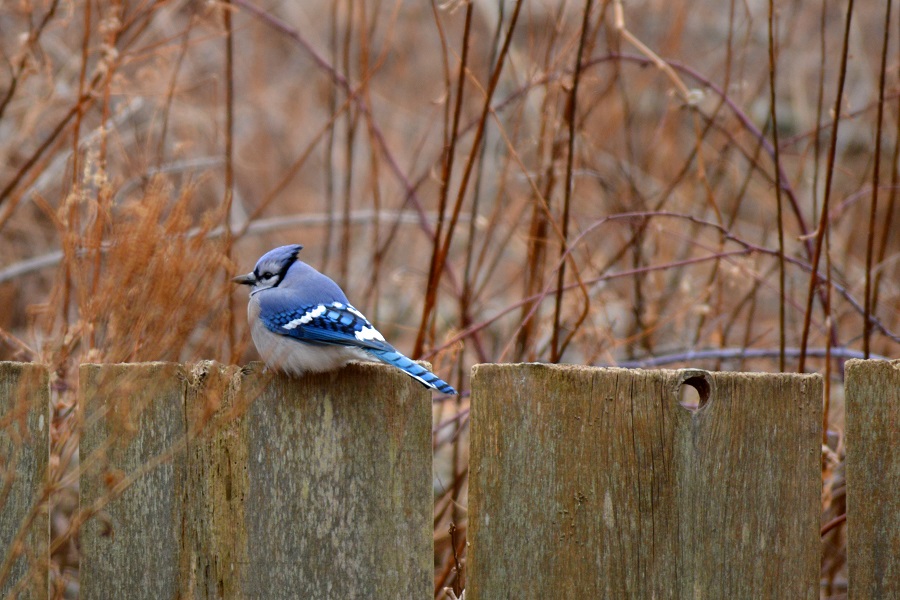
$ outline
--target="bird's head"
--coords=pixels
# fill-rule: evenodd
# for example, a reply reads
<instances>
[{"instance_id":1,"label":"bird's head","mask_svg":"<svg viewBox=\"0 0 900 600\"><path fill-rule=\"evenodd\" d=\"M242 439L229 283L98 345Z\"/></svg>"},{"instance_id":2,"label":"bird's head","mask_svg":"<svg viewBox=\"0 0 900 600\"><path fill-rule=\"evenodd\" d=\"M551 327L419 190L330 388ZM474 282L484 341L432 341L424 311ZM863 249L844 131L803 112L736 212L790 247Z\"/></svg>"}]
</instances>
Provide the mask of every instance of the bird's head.
<instances>
[{"instance_id":1,"label":"bird's head","mask_svg":"<svg viewBox=\"0 0 900 600\"><path fill-rule=\"evenodd\" d=\"M232 281L239 284L252 286L251 294L259 291L277 286L282 280L291 266L297 259L298 254L304 246L297 244L278 247L269 251L258 260L253 271L249 273L235 277Z\"/></svg>"}]
</instances>

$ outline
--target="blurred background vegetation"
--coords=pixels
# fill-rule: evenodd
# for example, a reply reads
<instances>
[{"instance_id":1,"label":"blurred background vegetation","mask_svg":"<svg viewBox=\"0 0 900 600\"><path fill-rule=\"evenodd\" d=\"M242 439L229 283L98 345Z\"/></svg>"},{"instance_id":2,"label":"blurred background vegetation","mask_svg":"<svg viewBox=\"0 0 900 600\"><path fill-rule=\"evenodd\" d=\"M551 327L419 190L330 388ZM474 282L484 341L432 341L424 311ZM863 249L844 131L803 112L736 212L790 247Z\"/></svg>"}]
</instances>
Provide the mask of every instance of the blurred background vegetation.
<instances>
[{"instance_id":1,"label":"blurred background vegetation","mask_svg":"<svg viewBox=\"0 0 900 600\"><path fill-rule=\"evenodd\" d=\"M72 411L80 362L256 360L244 318L246 293L228 282L271 246L302 242L302 259L330 275L399 350L434 363L436 372L463 392L461 399L435 397L435 594L464 585L469 367L478 362L542 361L601 365L816 372L826 375L826 444L823 450L823 597L841 597L846 588L843 569L842 366L846 357L896 356L900 347L900 237L900 210L895 210L900 154L900 42L891 3L612 1L281 2L253 0L96 2L24 0L0 7L0 359L46 362L55 369L54 463L60 471L72 467ZM55 555L57 594L77 595L77 546L74 538ZM54 532L65 531L77 491L68 487L55 495Z\"/></svg>"}]
</instances>

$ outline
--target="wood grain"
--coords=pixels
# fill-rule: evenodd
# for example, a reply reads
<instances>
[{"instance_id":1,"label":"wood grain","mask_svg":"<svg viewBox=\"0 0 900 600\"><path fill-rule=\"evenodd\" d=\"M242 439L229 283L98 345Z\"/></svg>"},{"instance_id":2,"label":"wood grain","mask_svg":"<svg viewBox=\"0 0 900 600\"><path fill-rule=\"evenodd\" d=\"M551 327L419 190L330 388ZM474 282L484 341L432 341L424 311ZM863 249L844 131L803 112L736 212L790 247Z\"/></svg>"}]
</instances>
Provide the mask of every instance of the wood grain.
<instances>
[{"instance_id":1,"label":"wood grain","mask_svg":"<svg viewBox=\"0 0 900 600\"><path fill-rule=\"evenodd\" d=\"M900 596L900 460L900 361L850 360L846 364L846 393L847 541L849 597L853 599L894 599Z\"/></svg>"},{"instance_id":2,"label":"wood grain","mask_svg":"<svg viewBox=\"0 0 900 600\"><path fill-rule=\"evenodd\" d=\"M44 365L7 362L0 362L0 597L7 597L12 594L25 599L43 599L48 597L48 563L47 554L50 534L47 504L44 500L50 447L49 442L49 373Z\"/></svg>"},{"instance_id":3,"label":"wood grain","mask_svg":"<svg viewBox=\"0 0 900 600\"><path fill-rule=\"evenodd\" d=\"M652 371L535 365L478 365L473 372L472 441L470 464L470 543L467 600L547 598L818 598L821 405L820 376L708 373L701 371ZM710 387L709 400L695 413L679 405L676 393L683 381L690 379Z\"/></svg>"},{"instance_id":4,"label":"wood grain","mask_svg":"<svg viewBox=\"0 0 900 600\"><path fill-rule=\"evenodd\" d=\"M89 547L94 556L86 566L101 574L88 579L90 597L172 598L424 598L432 595L431 394L404 375L382 365L352 365L336 373L296 379L264 373L257 363L249 370L203 362L179 374L150 372L145 364L131 367L147 371L145 390L153 390L151 407L140 413L142 420L125 447L137 446L143 454L125 462L119 453L109 462L130 473L161 449L152 444L164 441L174 461L155 476L149 472L139 494L125 493L108 508L117 534ZM107 380L104 394L118 394L119 385ZM146 546L148 535L157 539L158 547ZM166 565L148 563L150 552ZM98 423L97 430L110 431L110 426ZM137 577L161 580L151 585ZM125 533L122 522L136 525ZM148 404L137 393L135 404ZM99 578L117 581L97 585Z\"/></svg>"}]
</instances>

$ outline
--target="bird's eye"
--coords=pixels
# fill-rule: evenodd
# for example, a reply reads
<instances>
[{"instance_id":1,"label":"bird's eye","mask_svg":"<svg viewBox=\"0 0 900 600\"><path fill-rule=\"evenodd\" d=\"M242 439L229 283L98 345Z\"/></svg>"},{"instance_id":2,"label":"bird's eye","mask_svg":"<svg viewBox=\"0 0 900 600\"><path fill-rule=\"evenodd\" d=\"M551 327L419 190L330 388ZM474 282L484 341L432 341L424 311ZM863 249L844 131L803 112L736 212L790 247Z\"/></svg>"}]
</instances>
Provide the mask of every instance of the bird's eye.
<instances>
[{"instance_id":1,"label":"bird's eye","mask_svg":"<svg viewBox=\"0 0 900 600\"><path fill-rule=\"evenodd\" d=\"M261 279L268 279L274 277L274 274L270 272L266 271L261 274Z\"/></svg>"}]
</instances>

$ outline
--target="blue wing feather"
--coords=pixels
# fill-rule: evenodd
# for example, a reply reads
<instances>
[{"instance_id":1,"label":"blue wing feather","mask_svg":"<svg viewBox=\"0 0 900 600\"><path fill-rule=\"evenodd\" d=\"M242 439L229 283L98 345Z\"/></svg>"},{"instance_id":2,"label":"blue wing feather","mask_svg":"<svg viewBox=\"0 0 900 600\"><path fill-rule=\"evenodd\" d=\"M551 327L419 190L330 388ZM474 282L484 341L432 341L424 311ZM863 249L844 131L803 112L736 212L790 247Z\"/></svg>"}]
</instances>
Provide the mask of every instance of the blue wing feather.
<instances>
[{"instance_id":1,"label":"blue wing feather","mask_svg":"<svg viewBox=\"0 0 900 600\"><path fill-rule=\"evenodd\" d=\"M291 307L261 305L261 318L266 327L274 333L291 337L307 343L343 345L375 350L393 350L392 346L383 340L381 335L361 313L345 302L334 301L328 304L312 303Z\"/></svg>"}]
</instances>

